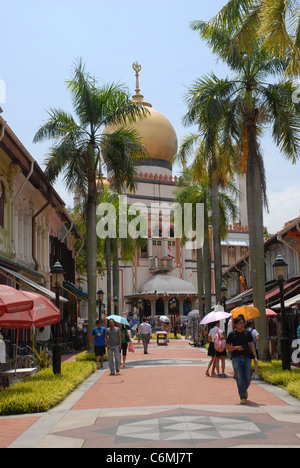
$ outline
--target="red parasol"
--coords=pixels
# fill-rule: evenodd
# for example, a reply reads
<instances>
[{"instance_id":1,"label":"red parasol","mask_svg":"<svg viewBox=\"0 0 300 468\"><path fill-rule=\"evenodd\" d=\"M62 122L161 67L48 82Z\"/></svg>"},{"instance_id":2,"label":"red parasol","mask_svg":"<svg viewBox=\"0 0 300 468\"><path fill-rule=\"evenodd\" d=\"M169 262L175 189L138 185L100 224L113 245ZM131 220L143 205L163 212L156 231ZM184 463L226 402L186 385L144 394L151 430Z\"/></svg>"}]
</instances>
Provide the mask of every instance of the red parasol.
<instances>
[{"instance_id":1,"label":"red parasol","mask_svg":"<svg viewBox=\"0 0 300 468\"><path fill-rule=\"evenodd\" d=\"M272 310L267 308L266 311L266 316L269 317L278 317L278 314Z\"/></svg>"},{"instance_id":2,"label":"red parasol","mask_svg":"<svg viewBox=\"0 0 300 468\"><path fill-rule=\"evenodd\" d=\"M30 311L11 313L5 313L0 319L0 327L12 329L30 329L33 324L37 328L39 328L55 324L60 321L60 311L50 300L39 294L28 292L22 292L28 300L33 306Z\"/></svg>"},{"instance_id":3,"label":"red parasol","mask_svg":"<svg viewBox=\"0 0 300 468\"><path fill-rule=\"evenodd\" d=\"M0 318L4 314L9 314L19 312L25 312L31 310L33 307L33 299L26 296L24 292L5 285L0 285Z\"/></svg>"}]
</instances>

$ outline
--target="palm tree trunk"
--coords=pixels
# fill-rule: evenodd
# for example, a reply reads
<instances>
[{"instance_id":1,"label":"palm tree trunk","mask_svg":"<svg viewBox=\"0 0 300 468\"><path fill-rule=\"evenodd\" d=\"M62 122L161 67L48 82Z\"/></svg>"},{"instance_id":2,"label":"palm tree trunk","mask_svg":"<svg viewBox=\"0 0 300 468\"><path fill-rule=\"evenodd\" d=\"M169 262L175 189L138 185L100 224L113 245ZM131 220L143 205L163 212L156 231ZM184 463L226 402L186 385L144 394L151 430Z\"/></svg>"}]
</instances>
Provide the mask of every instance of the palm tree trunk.
<instances>
[{"instance_id":1,"label":"palm tree trunk","mask_svg":"<svg viewBox=\"0 0 300 468\"><path fill-rule=\"evenodd\" d=\"M106 256L107 280L107 316L111 315L111 298L112 294L111 287L111 243L109 238L107 236L106 243Z\"/></svg>"},{"instance_id":2,"label":"palm tree trunk","mask_svg":"<svg viewBox=\"0 0 300 468\"><path fill-rule=\"evenodd\" d=\"M204 225L204 244L203 251L204 273L205 295L206 314L210 313L211 309L211 256L210 241L209 226L207 208L205 207L204 218L205 216Z\"/></svg>"},{"instance_id":3,"label":"palm tree trunk","mask_svg":"<svg viewBox=\"0 0 300 468\"><path fill-rule=\"evenodd\" d=\"M115 239L111 242L113 242L112 246L113 266L113 296L118 298L119 303L120 305L119 288L119 264L118 245L118 241L119 240ZM117 309L116 314L119 315L119 311Z\"/></svg>"},{"instance_id":4,"label":"palm tree trunk","mask_svg":"<svg viewBox=\"0 0 300 468\"><path fill-rule=\"evenodd\" d=\"M90 173L89 175L87 209L87 270L88 292L88 336L90 341L93 328L95 327L96 315L96 302L97 280L97 244L96 221L96 215L97 195L95 173Z\"/></svg>"},{"instance_id":5,"label":"palm tree trunk","mask_svg":"<svg viewBox=\"0 0 300 468\"><path fill-rule=\"evenodd\" d=\"M220 221L219 198L218 181L215 175L216 165L216 161L215 156L212 157L210 178L211 184L212 208L213 239L214 261L215 290L216 300L216 304L221 304L221 297L222 275L222 259L221 250L220 227Z\"/></svg>"},{"instance_id":6,"label":"palm tree trunk","mask_svg":"<svg viewBox=\"0 0 300 468\"><path fill-rule=\"evenodd\" d=\"M253 298L254 306L258 308L262 317L255 320L255 325L260 335L259 346L260 356L262 360L269 360L269 351L267 331L266 306L265 299L265 272L264 249L263 222L263 202L262 179L261 167L259 162L260 156L258 153L258 148L255 122L253 119L247 123L248 143L247 178L247 192L248 220L250 247L251 279L253 290Z\"/></svg>"},{"instance_id":7,"label":"palm tree trunk","mask_svg":"<svg viewBox=\"0 0 300 468\"><path fill-rule=\"evenodd\" d=\"M198 296L199 310L200 314L202 312L201 307L202 309L202 298L204 293L203 282L203 248L199 248L201 249L197 249L197 276L198 292Z\"/></svg>"}]
</instances>

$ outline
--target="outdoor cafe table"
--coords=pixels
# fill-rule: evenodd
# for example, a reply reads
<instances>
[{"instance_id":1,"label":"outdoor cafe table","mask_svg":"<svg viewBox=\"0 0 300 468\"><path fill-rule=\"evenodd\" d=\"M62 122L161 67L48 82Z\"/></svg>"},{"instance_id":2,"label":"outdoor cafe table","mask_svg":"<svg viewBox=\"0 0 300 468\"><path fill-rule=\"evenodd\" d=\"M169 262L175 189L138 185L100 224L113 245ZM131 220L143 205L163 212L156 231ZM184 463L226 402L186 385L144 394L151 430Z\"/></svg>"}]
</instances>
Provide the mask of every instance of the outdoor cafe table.
<instances>
[{"instance_id":1,"label":"outdoor cafe table","mask_svg":"<svg viewBox=\"0 0 300 468\"><path fill-rule=\"evenodd\" d=\"M167 345L167 336L168 336L167 332L163 331L157 331L156 333L157 345L159 345L159 340L161 339L165 340L163 342L163 345Z\"/></svg>"}]
</instances>

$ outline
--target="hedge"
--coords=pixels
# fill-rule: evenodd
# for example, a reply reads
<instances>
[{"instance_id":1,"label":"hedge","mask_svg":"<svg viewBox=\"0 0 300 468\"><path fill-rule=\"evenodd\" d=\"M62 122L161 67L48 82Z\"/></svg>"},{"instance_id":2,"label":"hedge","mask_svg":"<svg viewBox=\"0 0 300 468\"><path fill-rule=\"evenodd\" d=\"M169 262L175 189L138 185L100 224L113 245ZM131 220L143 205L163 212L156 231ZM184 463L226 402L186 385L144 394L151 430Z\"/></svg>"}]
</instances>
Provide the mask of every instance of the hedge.
<instances>
[{"instance_id":1,"label":"hedge","mask_svg":"<svg viewBox=\"0 0 300 468\"><path fill-rule=\"evenodd\" d=\"M264 362L260 361L259 364L259 376L265 381L272 384L272 385L281 387L294 397L300 400L300 369L293 369L289 371L283 371L281 361Z\"/></svg>"},{"instance_id":2,"label":"hedge","mask_svg":"<svg viewBox=\"0 0 300 468\"><path fill-rule=\"evenodd\" d=\"M51 368L42 370L36 375L27 378L3 391L0 392L0 415L9 415L28 414L46 412L58 404L81 383L93 373L96 369L95 363L91 362L73 362L62 364L62 370L60 375L54 375Z\"/></svg>"}]
</instances>

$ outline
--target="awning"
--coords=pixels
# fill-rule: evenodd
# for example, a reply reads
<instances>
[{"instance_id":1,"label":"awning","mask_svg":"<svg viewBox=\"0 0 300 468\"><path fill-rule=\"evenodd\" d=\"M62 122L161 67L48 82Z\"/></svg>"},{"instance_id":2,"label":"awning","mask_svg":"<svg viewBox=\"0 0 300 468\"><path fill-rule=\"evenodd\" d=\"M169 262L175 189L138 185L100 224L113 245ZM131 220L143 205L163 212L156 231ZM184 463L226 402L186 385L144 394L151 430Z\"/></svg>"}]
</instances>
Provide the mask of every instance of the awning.
<instances>
[{"instance_id":1,"label":"awning","mask_svg":"<svg viewBox=\"0 0 300 468\"><path fill-rule=\"evenodd\" d=\"M88 294L84 293L84 292L77 288L72 284L68 282L64 282L63 285L64 289L68 291L68 292L72 294L77 298L81 300L86 300L84 301L88 302Z\"/></svg>"},{"instance_id":2,"label":"awning","mask_svg":"<svg viewBox=\"0 0 300 468\"><path fill-rule=\"evenodd\" d=\"M292 307L298 302L300 302L300 295L298 295L291 298L289 299L284 302L285 307L288 308ZM275 305L271 307L275 309L279 309L281 308L281 304L280 303Z\"/></svg>"},{"instance_id":3,"label":"awning","mask_svg":"<svg viewBox=\"0 0 300 468\"><path fill-rule=\"evenodd\" d=\"M286 294L292 293L295 289L298 289L300 285L299 283L299 279L297 280L296 280L284 285L284 290ZM277 288L266 295L266 301L268 301L274 297L279 295L280 293L280 289L278 286ZM287 290L292 287L294 286L291 291L287 291Z\"/></svg>"},{"instance_id":4,"label":"awning","mask_svg":"<svg viewBox=\"0 0 300 468\"><path fill-rule=\"evenodd\" d=\"M241 293L233 298L226 301L226 305L229 305L234 304L241 301L248 296L249 296L253 293L253 289L252 288L248 290Z\"/></svg>"},{"instance_id":5,"label":"awning","mask_svg":"<svg viewBox=\"0 0 300 468\"><path fill-rule=\"evenodd\" d=\"M16 272L2 266L0 266L0 270L4 273L5 276L9 275L15 278L18 282L20 281L27 284L29 286L43 295L47 297L52 300L56 300L56 296L55 293L41 285L38 284L26 277ZM68 300L61 296L60 297L60 301L63 302L68 302Z\"/></svg>"}]
</instances>

